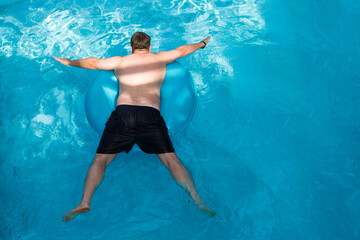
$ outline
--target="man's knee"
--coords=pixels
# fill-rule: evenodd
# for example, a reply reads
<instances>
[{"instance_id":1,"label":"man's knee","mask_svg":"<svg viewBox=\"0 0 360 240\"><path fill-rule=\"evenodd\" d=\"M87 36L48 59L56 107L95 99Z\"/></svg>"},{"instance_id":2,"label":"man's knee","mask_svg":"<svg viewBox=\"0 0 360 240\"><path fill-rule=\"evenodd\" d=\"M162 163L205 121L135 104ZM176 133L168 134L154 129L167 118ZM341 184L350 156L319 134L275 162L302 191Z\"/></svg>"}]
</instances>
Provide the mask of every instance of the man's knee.
<instances>
[{"instance_id":1,"label":"man's knee","mask_svg":"<svg viewBox=\"0 0 360 240\"><path fill-rule=\"evenodd\" d=\"M114 158L117 155L113 154L96 154L94 159L93 162L94 163L103 164L107 165L111 163L111 162Z\"/></svg>"},{"instance_id":2,"label":"man's knee","mask_svg":"<svg viewBox=\"0 0 360 240\"><path fill-rule=\"evenodd\" d=\"M171 168L176 167L180 165L181 165L181 163L178 158L176 154L173 151L172 153L168 153L158 154L158 156L160 160L167 168Z\"/></svg>"}]
</instances>

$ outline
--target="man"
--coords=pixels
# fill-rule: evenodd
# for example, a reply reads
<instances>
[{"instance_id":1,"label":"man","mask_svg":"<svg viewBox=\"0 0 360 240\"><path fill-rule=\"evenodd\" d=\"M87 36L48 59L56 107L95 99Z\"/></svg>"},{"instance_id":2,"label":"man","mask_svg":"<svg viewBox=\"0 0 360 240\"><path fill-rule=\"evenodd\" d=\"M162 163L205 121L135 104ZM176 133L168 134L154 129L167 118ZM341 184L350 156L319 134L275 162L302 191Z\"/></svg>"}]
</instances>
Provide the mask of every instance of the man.
<instances>
[{"instance_id":1,"label":"man","mask_svg":"<svg viewBox=\"0 0 360 240\"><path fill-rule=\"evenodd\" d=\"M176 154L168 134L168 130L160 112L160 89L164 80L166 71L166 65L192 53L199 49L204 48L209 41L210 36L198 43L181 46L174 50L159 52L155 54L151 53L150 37L142 32L136 32L131 39L131 54L124 57L117 56L105 59L90 58L75 60L53 57L62 64L88 69L113 70L119 82L120 90L116 108L107 122L94 159L87 173L82 200L76 208L64 215L63 220L68 221L73 219L80 213L90 211L90 202L94 191L102 179L107 165L114 159L117 154L123 151L129 152L135 143L146 153L155 153L170 172L177 183L189 193L199 209L213 217L216 213L207 207L201 200L195 187L191 176L185 166L181 163Z\"/></svg>"}]
</instances>

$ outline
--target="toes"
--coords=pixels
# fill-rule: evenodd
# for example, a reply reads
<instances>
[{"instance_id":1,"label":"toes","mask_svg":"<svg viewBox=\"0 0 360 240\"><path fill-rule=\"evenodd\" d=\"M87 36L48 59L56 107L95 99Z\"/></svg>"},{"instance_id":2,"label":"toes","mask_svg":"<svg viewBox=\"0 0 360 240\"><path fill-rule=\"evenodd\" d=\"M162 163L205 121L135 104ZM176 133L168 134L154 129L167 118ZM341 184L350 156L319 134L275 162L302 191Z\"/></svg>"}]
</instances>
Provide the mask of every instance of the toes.
<instances>
[{"instance_id":1,"label":"toes","mask_svg":"<svg viewBox=\"0 0 360 240\"><path fill-rule=\"evenodd\" d=\"M78 214L74 213L68 213L63 216L63 221L69 221L74 219Z\"/></svg>"},{"instance_id":2,"label":"toes","mask_svg":"<svg viewBox=\"0 0 360 240\"><path fill-rule=\"evenodd\" d=\"M200 206L199 209L201 211L208 215L210 217L212 217L216 215L216 212L215 212L207 207L205 206Z\"/></svg>"}]
</instances>

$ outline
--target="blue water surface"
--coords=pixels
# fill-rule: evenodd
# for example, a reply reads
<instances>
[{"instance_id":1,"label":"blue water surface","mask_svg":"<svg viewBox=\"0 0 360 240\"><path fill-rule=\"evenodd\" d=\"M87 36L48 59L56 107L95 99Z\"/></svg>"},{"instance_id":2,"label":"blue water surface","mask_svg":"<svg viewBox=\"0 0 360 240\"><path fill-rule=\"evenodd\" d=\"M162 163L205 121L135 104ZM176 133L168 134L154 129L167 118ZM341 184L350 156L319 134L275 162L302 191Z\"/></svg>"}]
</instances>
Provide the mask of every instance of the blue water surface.
<instances>
[{"instance_id":1,"label":"blue water surface","mask_svg":"<svg viewBox=\"0 0 360 240\"><path fill-rule=\"evenodd\" d=\"M120 1L108 0L23 1L1 0L0 9L0 239L262 239L360 239L360 51L359 42L360 2L355 0L304 0L300 1L272 0L209 0L205 1L193 0ZM120 154L108 167L103 181L94 194L91 211L68 223L61 222L63 214L75 207L81 199L85 176L97 148L99 137L91 127L85 116L84 103L87 86L94 75L93 71L62 66L50 57L54 55L72 58L123 56L130 53L130 36L137 31L144 31L152 37L152 52L170 50L182 45L198 42L208 36L213 36L206 48L178 61L187 68L194 79L198 101L193 119L184 131L171 137L177 154L190 171L201 196L208 205L218 213L214 218L208 218L198 211L188 195L175 182L156 156L137 152L128 155Z\"/></svg>"}]
</instances>

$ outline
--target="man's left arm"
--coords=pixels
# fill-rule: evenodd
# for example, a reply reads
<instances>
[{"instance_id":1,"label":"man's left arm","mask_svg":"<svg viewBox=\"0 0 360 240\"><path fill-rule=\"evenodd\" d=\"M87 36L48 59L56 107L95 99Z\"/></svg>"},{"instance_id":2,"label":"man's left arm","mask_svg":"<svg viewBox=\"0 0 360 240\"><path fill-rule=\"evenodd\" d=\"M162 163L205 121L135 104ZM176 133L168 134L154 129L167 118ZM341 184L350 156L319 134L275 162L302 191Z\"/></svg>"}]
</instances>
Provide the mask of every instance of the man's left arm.
<instances>
[{"instance_id":1,"label":"man's left arm","mask_svg":"<svg viewBox=\"0 0 360 240\"><path fill-rule=\"evenodd\" d=\"M88 58L76 60L70 60L66 58L62 58L56 57L54 56L53 58L58 61L64 65L69 66L73 66L81 68L89 69L106 70L113 70L117 67L121 60L121 57L117 56L104 59L92 58Z\"/></svg>"}]
</instances>

